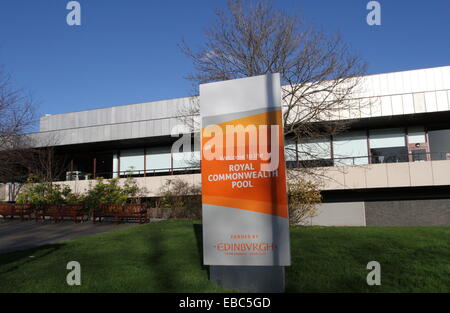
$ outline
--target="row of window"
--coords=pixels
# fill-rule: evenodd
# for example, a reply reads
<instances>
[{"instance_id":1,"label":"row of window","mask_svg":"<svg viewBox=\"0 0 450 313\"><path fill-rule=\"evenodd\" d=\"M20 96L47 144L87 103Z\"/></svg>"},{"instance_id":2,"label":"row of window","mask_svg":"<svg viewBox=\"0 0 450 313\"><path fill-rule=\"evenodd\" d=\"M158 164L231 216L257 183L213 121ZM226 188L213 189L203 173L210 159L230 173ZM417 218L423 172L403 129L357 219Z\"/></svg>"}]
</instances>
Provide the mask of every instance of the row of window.
<instances>
[{"instance_id":1,"label":"row of window","mask_svg":"<svg viewBox=\"0 0 450 313\"><path fill-rule=\"evenodd\" d=\"M301 142L288 142L286 145L286 161L295 161L332 160L330 165L338 166L345 165L361 165L371 163L396 162L408 161L408 154L412 152L411 150L420 150L424 154L428 153L426 133L423 127L411 127L406 129L402 128L378 129L367 131L352 131L337 135L330 138L323 138ZM409 144L422 149L408 149Z\"/></svg>"},{"instance_id":2,"label":"row of window","mask_svg":"<svg viewBox=\"0 0 450 313\"><path fill-rule=\"evenodd\" d=\"M286 141L285 151L286 159L288 166L298 166L299 162L315 166L331 166L362 165L372 163L386 163L429 160L434 153L433 159L445 159L449 158L445 151L450 152L450 129L426 132L423 126L418 127L379 129L347 132L328 138L322 138L300 142ZM113 171L116 177L120 173L142 174L144 170L148 173L165 172L171 170L199 167L200 151L171 153L170 146L141 149L122 150L113 156Z\"/></svg>"},{"instance_id":3,"label":"row of window","mask_svg":"<svg viewBox=\"0 0 450 313\"><path fill-rule=\"evenodd\" d=\"M188 152L183 152L171 153L170 147L152 147L154 148L123 150L121 150L120 154L114 154L113 159L113 167L114 177L118 176L119 171L123 175L124 173L138 175L136 174L141 174L145 171L149 173L154 172L165 172L173 169L173 170L198 167L200 158L200 151Z\"/></svg>"}]
</instances>

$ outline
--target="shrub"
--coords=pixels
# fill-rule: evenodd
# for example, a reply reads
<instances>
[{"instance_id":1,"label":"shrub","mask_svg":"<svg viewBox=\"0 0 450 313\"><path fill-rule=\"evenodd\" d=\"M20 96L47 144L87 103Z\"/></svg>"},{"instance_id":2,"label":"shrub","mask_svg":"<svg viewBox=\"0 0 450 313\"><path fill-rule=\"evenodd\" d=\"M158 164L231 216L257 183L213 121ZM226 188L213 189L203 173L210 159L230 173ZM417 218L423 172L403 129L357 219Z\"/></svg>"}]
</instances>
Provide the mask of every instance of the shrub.
<instances>
[{"instance_id":1,"label":"shrub","mask_svg":"<svg viewBox=\"0 0 450 313\"><path fill-rule=\"evenodd\" d=\"M197 185L192 185L185 181L179 178L167 180L165 184L160 189L161 197L160 204L163 209L162 218L180 218L197 219L201 218L201 188Z\"/></svg>"},{"instance_id":2,"label":"shrub","mask_svg":"<svg viewBox=\"0 0 450 313\"><path fill-rule=\"evenodd\" d=\"M47 182L30 182L23 187L17 198L17 204L31 204L34 209L42 209L45 205L52 204L74 204L79 203L83 200L81 196L72 192L69 186L62 186L58 184L54 184Z\"/></svg>"},{"instance_id":3,"label":"shrub","mask_svg":"<svg viewBox=\"0 0 450 313\"><path fill-rule=\"evenodd\" d=\"M308 219L316 215L317 211L316 205L322 202L322 198L318 186L312 182L305 180L301 178L295 178L288 183L289 207L289 219L291 225L304 225L308 223Z\"/></svg>"},{"instance_id":4,"label":"shrub","mask_svg":"<svg viewBox=\"0 0 450 313\"><path fill-rule=\"evenodd\" d=\"M137 184L133 178L127 178L122 186L120 186L118 178L106 180L99 178L94 186L91 185L84 197L84 203L86 207L91 210L97 210L101 204L124 204L128 202L135 202L140 201L140 197L143 191Z\"/></svg>"}]
</instances>

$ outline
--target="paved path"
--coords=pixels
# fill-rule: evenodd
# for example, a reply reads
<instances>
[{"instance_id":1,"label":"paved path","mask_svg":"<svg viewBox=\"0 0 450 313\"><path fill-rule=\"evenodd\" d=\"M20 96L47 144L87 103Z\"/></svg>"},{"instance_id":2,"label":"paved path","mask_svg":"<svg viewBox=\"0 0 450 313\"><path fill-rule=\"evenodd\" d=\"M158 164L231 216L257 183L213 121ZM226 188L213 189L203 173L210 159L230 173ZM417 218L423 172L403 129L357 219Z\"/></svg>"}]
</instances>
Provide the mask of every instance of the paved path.
<instances>
[{"instance_id":1,"label":"paved path","mask_svg":"<svg viewBox=\"0 0 450 313\"><path fill-rule=\"evenodd\" d=\"M0 254L18 250L32 248L50 243L58 242L82 236L106 232L111 230L129 227L138 224L118 224L107 223L93 224L91 221L87 222L75 224L69 221L60 223L55 223L50 221L42 222L28 221L22 222L18 220L6 221L2 219L0 222Z\"/></svg>"}]
</instances>

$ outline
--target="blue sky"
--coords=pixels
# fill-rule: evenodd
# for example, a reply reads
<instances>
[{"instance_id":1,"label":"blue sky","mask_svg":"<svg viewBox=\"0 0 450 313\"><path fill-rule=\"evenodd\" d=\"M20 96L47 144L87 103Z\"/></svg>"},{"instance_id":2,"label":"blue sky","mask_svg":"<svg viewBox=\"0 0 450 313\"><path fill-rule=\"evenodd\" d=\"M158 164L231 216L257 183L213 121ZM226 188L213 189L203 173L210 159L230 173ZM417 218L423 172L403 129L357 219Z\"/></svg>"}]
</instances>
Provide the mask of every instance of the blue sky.
<instances>
[{"instance_id":1,"label":"blue sky","mask_svg":"<svg viewBox=\"0 0 450 313\"><path fill-rule=\"evenodd\" d=\"M225 8L225 0L79 0L82 8L82 25L70 27L66 22L68 0L0 0L0 62L12 76L16 85L31 92L39 104L38 114L50 113L54 114L116 105L188 96L191 92L191 83L183 78L192 70L191 61L180 52L177 45L183 37L195 47L203 42L203 29L213 21L213 8ZM367 26L366 20L368 0L275 0L276 5L303 16L311 22L329 32L339 31L343 38L369 63L369 73L378 73L450 65L450 0L417 1L405 0L380 0L382 11L382 26Z\"/></svg>"}]
</instances>

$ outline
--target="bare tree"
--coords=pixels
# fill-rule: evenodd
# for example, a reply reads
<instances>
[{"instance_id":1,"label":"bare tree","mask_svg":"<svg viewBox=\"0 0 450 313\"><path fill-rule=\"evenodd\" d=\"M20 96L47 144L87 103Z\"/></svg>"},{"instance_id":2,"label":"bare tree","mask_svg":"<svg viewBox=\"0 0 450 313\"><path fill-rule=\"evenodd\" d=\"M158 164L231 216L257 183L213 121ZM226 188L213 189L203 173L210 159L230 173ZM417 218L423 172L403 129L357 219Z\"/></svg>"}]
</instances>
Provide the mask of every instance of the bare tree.
<instances>
[{"instance_id":1,"label":"bare tree","mask_svg":"<svg viewBox=\"0 0 450 313\"><path fill-rule=\"evenodd\" d=\"M206 42L202 48L193 51L183 40L179 46L184 53L192 59L195 71L187 77L196 85L206 83L273 73L281 74L284 132L287 138L299 142L323 136L329 136L347 129L347 123L335 121L340 112L360 109L360 103L351 99L351 95L360 91L362 77L366 72L366 63L361 60L337 34L329 35L323 31L306 24L305 20L275 8L269 0L254 1L228 0L228 11L216 10L216 23L205 30ZM189 117L199 113L198 100L194 97L189 106L180 111L180 116L185 115L183 122L198 128ZM304 155L310 151L302 151Z\"/></svg>"},{"instance_id":2,"label":"bare tree","mask_svg":"<svg viewBox=\"0 0 450 313\"><path fill-rule=\"evenodd\" d=\"M2 67L0 67L0 147L15 147L18 143L23 144L23 140L18 140L17 136L25 133L35 121L34 107L34 103L30 95L26 94L23 90L19 89L13 88L11 79L9 75L5 73Z\"/></svg>"},{"instance_id":3,"label":"bare tree","mask_svg":"<svg viewBox=\"0 0 450 313\"><path fill-rule=\"evenodd\" d=\"M0 181L5 182L20 182L26 179L26 161L29 157L29 150L31 147L29 138L25 134L35 122L34 103L30 95L19 89L13 87L11 79L0 66Z\"/></svg>"}]
</instances>

